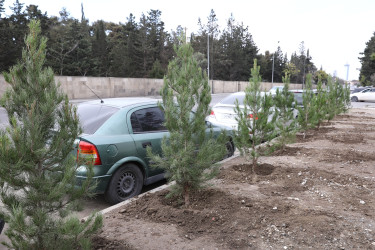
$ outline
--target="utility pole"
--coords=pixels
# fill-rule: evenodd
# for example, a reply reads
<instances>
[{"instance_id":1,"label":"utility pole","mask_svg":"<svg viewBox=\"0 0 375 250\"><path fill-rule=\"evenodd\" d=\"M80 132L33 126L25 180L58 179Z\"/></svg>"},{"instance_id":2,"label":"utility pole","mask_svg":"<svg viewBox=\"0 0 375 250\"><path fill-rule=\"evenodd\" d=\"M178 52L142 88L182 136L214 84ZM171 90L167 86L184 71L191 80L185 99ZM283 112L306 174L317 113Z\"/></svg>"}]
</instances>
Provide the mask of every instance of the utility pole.
<instances>
[{"instance_id":1,"label":"utility pole","mask_svg":"<svg viewBox=\"0 0 375 250\"><path fill-rule=\"evenodd\" d=\"M351 66L347 63L343 66L347 67L346 81L348 81L349 70L349 66Z\"/></svg>"}]
</instances>

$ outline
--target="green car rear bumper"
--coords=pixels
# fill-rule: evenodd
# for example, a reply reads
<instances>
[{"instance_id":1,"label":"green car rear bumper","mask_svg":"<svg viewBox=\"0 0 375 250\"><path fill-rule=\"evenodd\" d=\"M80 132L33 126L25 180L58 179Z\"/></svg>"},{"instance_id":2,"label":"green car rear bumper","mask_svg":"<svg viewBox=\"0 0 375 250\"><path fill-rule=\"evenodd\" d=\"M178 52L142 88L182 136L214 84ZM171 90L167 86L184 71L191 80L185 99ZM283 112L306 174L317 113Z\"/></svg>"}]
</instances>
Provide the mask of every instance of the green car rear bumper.
<instances>
[{"instance_id":1,"label":"green car rear bumper","mask_svg":"<svg viewBox=\"0 0 375 250\"><path fill-rule=\"evenodd\" d=\"M95 184L96 188L95 186L94 192L97 194L104 194L108 185L109 180L110 182L111 175L105 175L103 176L94 176L92 179ZM76 185L79 187L81 187L83 182L87 180L87 177L85 176L76 176Z\"/></svg>"}]
</instances>

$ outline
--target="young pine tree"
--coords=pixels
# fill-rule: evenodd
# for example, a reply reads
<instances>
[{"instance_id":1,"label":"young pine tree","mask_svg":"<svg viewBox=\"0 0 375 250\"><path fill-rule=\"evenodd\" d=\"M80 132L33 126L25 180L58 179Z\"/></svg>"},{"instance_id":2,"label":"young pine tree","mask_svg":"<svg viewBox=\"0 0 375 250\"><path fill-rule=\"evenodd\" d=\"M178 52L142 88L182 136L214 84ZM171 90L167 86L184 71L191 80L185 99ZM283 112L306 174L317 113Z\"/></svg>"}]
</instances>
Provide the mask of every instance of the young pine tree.
<instances>
[{"instance_id":1,"label":"young pine tree","mask_svg":"<svg viewBox=\"0 0 375 250\"><path fill-rule=\"evenodd\" d=\"M80 132L79 122L75 111L69 103L66 95L61 92L55 83L52 68L44 68L46 52L46 39L40 36L40 23L33 20L29 23L30 33L25 39L26 47L23 51L21 61L10 69L10 73L4 73L5 79L11 86L4 95L0 104L7 110L10 126L4 131L0 131L0 194L3 205L0 212L1 216L8 223L9 227L5 233L10 239L10 243L3 243L10 248L19 249L66 249L89 248L91 235L101 227L102 217L93 215L86 222L81 223L78 218L64 216L69 214L75 202L82 197L90 194L90 179L80 188L75 188L75 159L70 154L75 139Z\"/></svg>"},{"instance_id":2,"label":"young pine tree","mask_svg":"<svg viewBox=\"0 0 375 250\"><path fill-rule=\"evenodd\" d=\"M336 92L337 94L336 105L338 112L338 114L343 113L345 113L348 109L351 103L350 100L350 89L348 85L347 84L343 85L341 85L337 80L336 83Z\"/></svg>"},{"instance_id":3,"label":"young pine tree","mask_svg":"<svg viewBox=\"0 0 375 250\"><path fill-rule=\"evenodd\" d=\"M254 60L254 66L251 70L251 78L249 79L249 83L245 90L245 98L242 106L237 100L235 110L237 116L238 126L238 130L235 135L235 144L240 151L241 155L244 155L247 159L252 161L251 171L254 172L260 153L260 149L256 146L265 141L268 141L273 138L275 133L274 128L274 122L276 118L273 114L272 107L273 105L272 96L266 94L262 95L260 88L261 79L259 74L260 68L257 64L257 60Z\"/></svg>"},{"instance_id":4,"label":"young pine tree","mask_svg":"<svg viewBox=\"0 0 375 250\"><path fill-rule=\"evenodd\" d=\"M325 90L323 90L322 82L320 77L319 77L317 85L317 92L315 96L314 102L313 102L315 107L314 108L315 111L314 116L315 125L316 125L319 130L322 121L326 119L328 107L327 106L327 94Z\"/></svg>"},{"instance_id":5,"label":"young pine tree","mask_svg":"<svg viewBox=\"0 0 375 250\"><path fill-rule=\"evenodd\" d=\"M328 121L332 120L335 116L337 111L336 110L336 101L337 95L336 86L334 82L333 81L332 77L329 77L327 80L327 93L326 97L327 101L327 111L326 118Z\"/></svg>"},{"instance_id":6,"label":"young pine tree","mask_svg":"<svg viewBox=\"0 0 375 250\"><path fill-rule=\"evenodd\" d=\"M167 74L164 78L164 85L162 89L163 108L165 115L165 124L170 133L170 137L162 139L162 147L163 157L153 154L151 148L147 148L149 156L154 163L153 165L165 169L168 176L168 181L176 181L172 188L169 197L178 197L183 196L185 202L185 206L189 207L190 203L190 196L191 192L202 187L205 182L215 176L217 172L217 168L211 168L212 164L222 159L226 152L224 135L217 141L213 137L206 134L206 129L205 118L209 113L211 98L210 90L206 73L202 71L193 55L193 49L190 44L183 43L174 49L177 55L169 64ZM191 112L194 107L196 108L195 114Z\"/></svg>"},{"instance_id":7,"label":"young pine tree","mask_svg":"<svg viewBox=\"0 0 375 250\"><path fill-rule=\"evenodd\" d=\"M292 140L295 134L296 130L295 105L295 101L294 94L289 91L289 87L290 79L289 75L286 73L282 79L284 84L284 87L282 91L277 90L276 95L274 98L274 102L276 109L276 115L277 117L275 125L276 129L279 133L277 140L283 150L285 150L285 146L288 142Z\"/></svg>"},{"instance_id":8,"label":"young pine tree","mask_svg":"<svg viewBox=\"0 0 375 250\"><path fill-rule=\"evenodd\" d=\"M327 120L331 120L337 115L343 112L347 111L350 105L350 90L348 86L342 86L338 81L334 82L332 78L328 78L328 85L327 104L328 102Z\"/></svg>"},{"instance_id":9,"label":"young pine tree","mask_svg":"<svg viewBox=\"0 0 375 250\"><path fill-rule=\"evenodd\" d=\"M307 130L315 126L316 121L314 120L315 108L314 103L315 99L315 95L312 89L312 78L311 74L307 74L306 79L306 87L302 95L302 99L303 107L298 107L299 115L297 120L300 127L300 129L304 131L304 139L306 135L306 130Z\"/></svg>"}]
</instances>

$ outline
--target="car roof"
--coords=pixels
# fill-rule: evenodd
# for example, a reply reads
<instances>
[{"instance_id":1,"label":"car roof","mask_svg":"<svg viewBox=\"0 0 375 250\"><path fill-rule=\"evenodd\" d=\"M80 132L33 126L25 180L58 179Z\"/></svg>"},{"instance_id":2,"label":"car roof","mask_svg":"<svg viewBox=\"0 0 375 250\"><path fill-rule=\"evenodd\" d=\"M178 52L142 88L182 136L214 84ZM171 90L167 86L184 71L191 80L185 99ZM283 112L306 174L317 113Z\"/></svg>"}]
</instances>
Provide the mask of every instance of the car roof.
<instances>
[{"instance_id":1,"label":"car roof","mask_svg":"<svg viewBox=\"0 0 375 250\"><path fill-rule=\"evenodd\" d=\"M117 108L121 108L134 105L137 104L154 104L161 100L160 99L156 99L143 97L125 97L123 98L107 98L100 100L100 99L79 103L82 104L97 105L108 106ZM102 104L101 100L102 101L104 102Z\"/></svg>"}]
</instances>

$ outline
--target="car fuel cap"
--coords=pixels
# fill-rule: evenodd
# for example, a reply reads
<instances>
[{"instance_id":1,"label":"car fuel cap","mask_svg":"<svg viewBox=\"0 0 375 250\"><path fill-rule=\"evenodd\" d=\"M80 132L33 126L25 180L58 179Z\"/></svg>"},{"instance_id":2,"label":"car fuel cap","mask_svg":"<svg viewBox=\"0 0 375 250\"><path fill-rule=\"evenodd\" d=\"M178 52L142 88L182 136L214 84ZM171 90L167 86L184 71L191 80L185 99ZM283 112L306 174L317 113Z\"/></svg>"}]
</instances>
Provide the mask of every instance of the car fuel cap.
<instances>
[{"instance_id":1,"label":"car fuel cap","mask_svg":"<svg viewBox=\"0 0 375 250\"><path fill-rule=\"evenodd\" d=\"M118 152L118 150L116 146L112 144L108 146L106 151L109 156L112 157L116 156Z\"/></svg>"}]
</instances>

